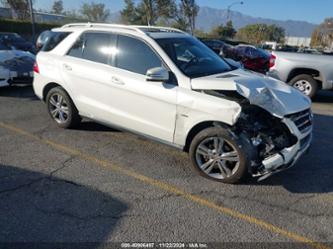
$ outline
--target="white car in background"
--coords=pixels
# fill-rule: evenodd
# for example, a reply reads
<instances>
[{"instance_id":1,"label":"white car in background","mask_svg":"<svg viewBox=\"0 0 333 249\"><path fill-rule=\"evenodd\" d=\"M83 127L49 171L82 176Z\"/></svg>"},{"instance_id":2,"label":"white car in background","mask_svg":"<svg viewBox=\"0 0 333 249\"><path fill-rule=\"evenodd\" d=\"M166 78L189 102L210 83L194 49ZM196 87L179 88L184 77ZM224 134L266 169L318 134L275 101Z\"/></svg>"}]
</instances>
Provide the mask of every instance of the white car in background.
<instances>
[{"instance_id":1,"label":"white car in background","mask_svg":"<svg viewBox=\"0 0 333 249\"><path fill-rule=\"evenodd\" d=\"M33 78L33 67L35 60L35 56L29 52L22 51L9 48L1 43L0 45L0 87L21 84L32 84Z\"/></svg>"},{"instance_id":2,"label":"white car in background","mask_svg":"<svg viewBox=\"0 0 333 249\"><path fill-rule=\"evenodd\" d=\"M36 61L33 87L37 96L45 102L50 116L59 127L68 128L74 127L80 123L82 116L104 124L133 132L181 149L189 153L193 166L205 177L226 183L236 183L248 175L264 178L292 166L309 147L312 139L312 117L310 99L295 89L279 81L266 76L241 69L233 68L201 42L190 35L179 30L163 27L131 26L87 23L89 24L70 24L52 31L65 34L64 39L52 49L39 51Z\"/></svg>"}]
</instances>

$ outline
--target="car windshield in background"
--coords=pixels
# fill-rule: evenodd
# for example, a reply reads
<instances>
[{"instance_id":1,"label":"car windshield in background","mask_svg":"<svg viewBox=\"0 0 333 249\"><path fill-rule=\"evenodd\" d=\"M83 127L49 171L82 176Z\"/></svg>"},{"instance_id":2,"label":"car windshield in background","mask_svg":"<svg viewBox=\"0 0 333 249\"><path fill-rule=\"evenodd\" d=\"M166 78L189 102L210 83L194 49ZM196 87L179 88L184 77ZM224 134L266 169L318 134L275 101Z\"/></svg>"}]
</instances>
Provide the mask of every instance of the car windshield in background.
<instances>
[{"instance_id":1,"label":"car windshield in background","mask_svg":"<svg viewBox=\"0 0 333 249\"><path fill-rule=\"evenodd\" d=\"M189 77L194 78L206 76L220 73L233 70L230 66L210 49L202 43L197 40L190 37L185 37L183 38L166 38L156 39L157 42L168 55L171 59L183 73Z\"/></svg>"},{"instance_id":2,"label":"car windshield in background","mask_svg":"<svg viewBox=\"0 0 333 249\"><path fill-rule=\"evenodd\" d=\"M25 40L19 35L15 33L3 33L1 34L0 35L0 39L10 41L20 42L24 42Z\"/></svg>"}]
</instances>

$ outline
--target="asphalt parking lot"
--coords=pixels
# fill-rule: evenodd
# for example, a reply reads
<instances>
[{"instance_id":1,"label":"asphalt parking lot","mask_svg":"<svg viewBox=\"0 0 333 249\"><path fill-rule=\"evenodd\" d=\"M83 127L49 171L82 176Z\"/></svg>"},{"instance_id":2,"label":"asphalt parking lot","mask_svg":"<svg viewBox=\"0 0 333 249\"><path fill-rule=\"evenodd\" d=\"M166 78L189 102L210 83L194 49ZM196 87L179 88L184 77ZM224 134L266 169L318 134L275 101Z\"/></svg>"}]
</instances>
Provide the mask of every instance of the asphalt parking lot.
<instances>
[{"instance_id":1,"label":"asphalt parking lot","mask_svg":"<svg viewBox=\"0 0 333 249\"><path fill-rule=\"evenodd\" d=\"M295 167L258 183L252 180L240 185L225 185L200 177L192 168L186 154L177 150L130 134L111 129L86 120L77 130L63 130L56 127L48 116L44 104L35 98L31 87L0 88L0 242L132 242L315 242L311 246L318 248L330 248L333 236L333 92L321 92L313 104L315 119L314 141L310 153L304 156Z\"/></svg>"}]
</instances>

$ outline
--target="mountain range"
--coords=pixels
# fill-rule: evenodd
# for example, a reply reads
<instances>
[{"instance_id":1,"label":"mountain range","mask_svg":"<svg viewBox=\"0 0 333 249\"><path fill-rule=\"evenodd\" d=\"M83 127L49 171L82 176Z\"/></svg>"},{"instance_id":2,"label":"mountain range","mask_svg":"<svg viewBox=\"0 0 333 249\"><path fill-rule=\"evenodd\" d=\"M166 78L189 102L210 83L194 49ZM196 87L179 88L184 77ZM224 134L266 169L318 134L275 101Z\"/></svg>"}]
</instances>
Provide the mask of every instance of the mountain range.
<instances>
[{"instance_id":1,"label":"mountain range","mask_svg":"<svg viewBox=\"0 0 333 249\"><path fill-rule=\"evenodd\" d=\"M313 31L318 25L304 21L290 20L276 20L267 18L255 17L243 14L237 11L230 11L230 18L232 21L235 28L238 29L250 24L260 23L271 24L275 24L284 28L287 36L307 37L311 37ZM225 24L227 21L228 11L225 9L217 9L209 7L200 7L196 22L196 28L205 31L209 31L214 27L221 24ZM115 12L111 14L110 19L111 22L119 22L120 16L120 12Z\"/></svg>"}]
</instances>

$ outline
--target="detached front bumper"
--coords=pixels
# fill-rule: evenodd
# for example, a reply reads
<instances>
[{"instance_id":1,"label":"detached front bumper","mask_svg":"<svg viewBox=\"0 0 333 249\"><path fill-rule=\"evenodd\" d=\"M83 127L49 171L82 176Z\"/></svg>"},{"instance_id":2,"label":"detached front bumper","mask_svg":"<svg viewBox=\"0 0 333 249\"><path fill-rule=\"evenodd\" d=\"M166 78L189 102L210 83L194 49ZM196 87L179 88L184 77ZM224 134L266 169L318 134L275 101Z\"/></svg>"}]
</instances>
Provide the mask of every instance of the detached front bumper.
<instances>
[{"instance_id":1,"label":"detached front bumper","mask_svg":"<svg viewBox=\"0 0 333 249\"><path fill-rule=\"evenodd\" d=\"M297 142L293 146L286 148L275 154L265 159L262 163L264 168L258 176L260 176L259 180L263 180L273 174L289 168L293 166L299 159L309 148L311 144L312 138L312 132L313 126L312 119L313 121L313 116L310 110L306 110L301 112L289 115L286 116L282 121L289 129L292 135L293 135L297 138Z\"/></svg>"}]
</instances>

